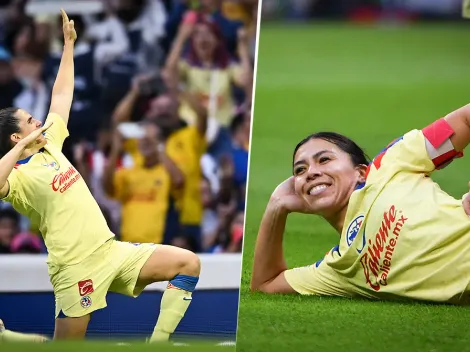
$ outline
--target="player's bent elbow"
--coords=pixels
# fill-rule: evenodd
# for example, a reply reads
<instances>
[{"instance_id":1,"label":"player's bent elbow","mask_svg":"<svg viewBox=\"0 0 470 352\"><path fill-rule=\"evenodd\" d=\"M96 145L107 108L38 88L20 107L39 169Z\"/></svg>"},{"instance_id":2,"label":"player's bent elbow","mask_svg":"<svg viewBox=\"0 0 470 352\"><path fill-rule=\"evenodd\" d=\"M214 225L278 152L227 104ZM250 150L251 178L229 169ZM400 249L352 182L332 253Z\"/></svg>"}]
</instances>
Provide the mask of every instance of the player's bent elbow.
<instances>
[{"instance_id":1,"label":"player's bent elbow","mask_svg":"<svg viewBox=\"0 0 470 352\"><path fill-rule=\"evenodd\" d=\"M284 276L284 270L275 277L263 283L257 283L252 281L250 287L252 292L261 292L267 294L282 294L295 293L295 290L291 287L287 281Z\"/></svg>"}]
</instances>

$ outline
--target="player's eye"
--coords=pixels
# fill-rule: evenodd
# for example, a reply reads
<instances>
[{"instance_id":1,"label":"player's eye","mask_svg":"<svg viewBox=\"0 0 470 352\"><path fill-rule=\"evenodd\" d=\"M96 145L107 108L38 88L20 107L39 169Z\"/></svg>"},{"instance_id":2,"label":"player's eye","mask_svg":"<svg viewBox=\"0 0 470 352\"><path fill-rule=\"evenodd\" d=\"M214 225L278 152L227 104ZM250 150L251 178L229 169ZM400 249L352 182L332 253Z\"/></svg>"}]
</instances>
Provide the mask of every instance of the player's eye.
<instances>
[{"instance_id":1,"label":"player's eye","mask_svg":"<svg viewBox=\"0 0 470 352\"><path fill-rule=\"evenodd\" d=\"M325 157L321 157L319 160L319 163L322 164L323 164L331 160L331 158L324 156Z\"/></svg>"},{"instance_id":2,"label":"player's eye","mask_svg":"<svg viewBox=\"0 0 470 352\"><path fill-rule=\"evenodd\" d=\"M296 167L294 170L294 175L298 176L299 175L305 170L305 167L303 166L299 166L301 167Z\"/></svg>"}]
</instances>

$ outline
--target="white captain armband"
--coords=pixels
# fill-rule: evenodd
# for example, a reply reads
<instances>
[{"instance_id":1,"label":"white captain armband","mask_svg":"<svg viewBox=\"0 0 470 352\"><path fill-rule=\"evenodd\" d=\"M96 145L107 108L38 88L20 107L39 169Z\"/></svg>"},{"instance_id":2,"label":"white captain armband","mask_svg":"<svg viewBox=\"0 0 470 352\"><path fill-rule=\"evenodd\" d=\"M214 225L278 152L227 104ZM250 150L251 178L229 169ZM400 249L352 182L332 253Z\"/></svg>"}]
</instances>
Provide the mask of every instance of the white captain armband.
<instances>
[{"instance_id":1,"label":"white captain armband","mask_svg":"<svg viewBox=\"0 0 470 352\"><path fill-rule=\"evenodd\" d=\"M436 169L442 169L451 163L455 158L459 158L463 156L463 153L455 150L450 138L454 133L454 131L448 122L443 118L436 121L423 129L422 132L425 138L426 150Z\"/></svg>"}]
</instances>

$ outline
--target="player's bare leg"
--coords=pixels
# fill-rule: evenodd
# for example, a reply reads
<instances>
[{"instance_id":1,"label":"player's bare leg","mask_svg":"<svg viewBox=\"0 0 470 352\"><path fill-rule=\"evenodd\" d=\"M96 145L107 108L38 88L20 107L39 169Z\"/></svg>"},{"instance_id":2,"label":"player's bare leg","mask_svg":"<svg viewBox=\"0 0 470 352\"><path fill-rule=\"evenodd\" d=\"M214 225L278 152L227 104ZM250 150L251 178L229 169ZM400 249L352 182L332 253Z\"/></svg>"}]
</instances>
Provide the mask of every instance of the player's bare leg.
<instances>
[{"instance_id":1,"label":"player's bare leg","mask_svg":"<svg viewBox=\"0 0 470 352\"><path fill-rule=\"evenodd\" d=\"M150 339L150 342L160 342L167 341L183 317L192 299L192 294L198 281L201 266L200 261L197 255L187 250L175 247L161 245L156 249L141 269L137 285L147 285L154 282L170 281L162 297L160 313L156 326Z\"/></svg>"},{"instance_id":2,"label":"player's bare leg","mask_svg":"<svg viewBox=\"0 0 470 352\"><path fill-rule=\"evenodd\" d=\"M89 314L82 317L74 318L70 317L60 318L56 318L55 325L54 340L80 340L85 338L86 333L90 318Z\"/></svg>"},{"instance_id":3,"label":"player's bare leg","mask_svg":"<svg viewBox=\"0 0 470 352\"><path fill-rule=\"evenodd\" d=\"M0 343L3 342L9 343L10 342L24 342L43 343L49 340L44 336L39 335L35 334L29 334L14 332L6 329L4 323L0 318Z\"/></svg>"}]
</instances>

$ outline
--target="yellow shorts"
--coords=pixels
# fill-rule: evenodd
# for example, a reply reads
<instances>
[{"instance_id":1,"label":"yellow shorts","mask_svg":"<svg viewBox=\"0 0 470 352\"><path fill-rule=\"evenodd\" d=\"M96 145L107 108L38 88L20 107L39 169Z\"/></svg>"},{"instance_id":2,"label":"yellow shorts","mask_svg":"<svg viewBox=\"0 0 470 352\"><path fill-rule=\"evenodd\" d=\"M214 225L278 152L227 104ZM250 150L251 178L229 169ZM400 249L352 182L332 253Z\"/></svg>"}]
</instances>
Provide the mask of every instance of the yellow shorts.
<instances>
[{"instance_id":1,"label":"yellow shorts","mask_svg":"<svg viewBox=\"0 0 470 352\"><path fill-rule=\"evenodd\" d=\"M77 264L66 266L57 267L49 265L49 274L54 291L56 306L55 317L57 318L61 311L67 317L80 317L107 306L106 296L109 291L135 297L139 295L145 287L137 286L137 280L142 267L158 245L152 244L134 244L111 239L83 261Z\"/></svg>"}]
</instances>

